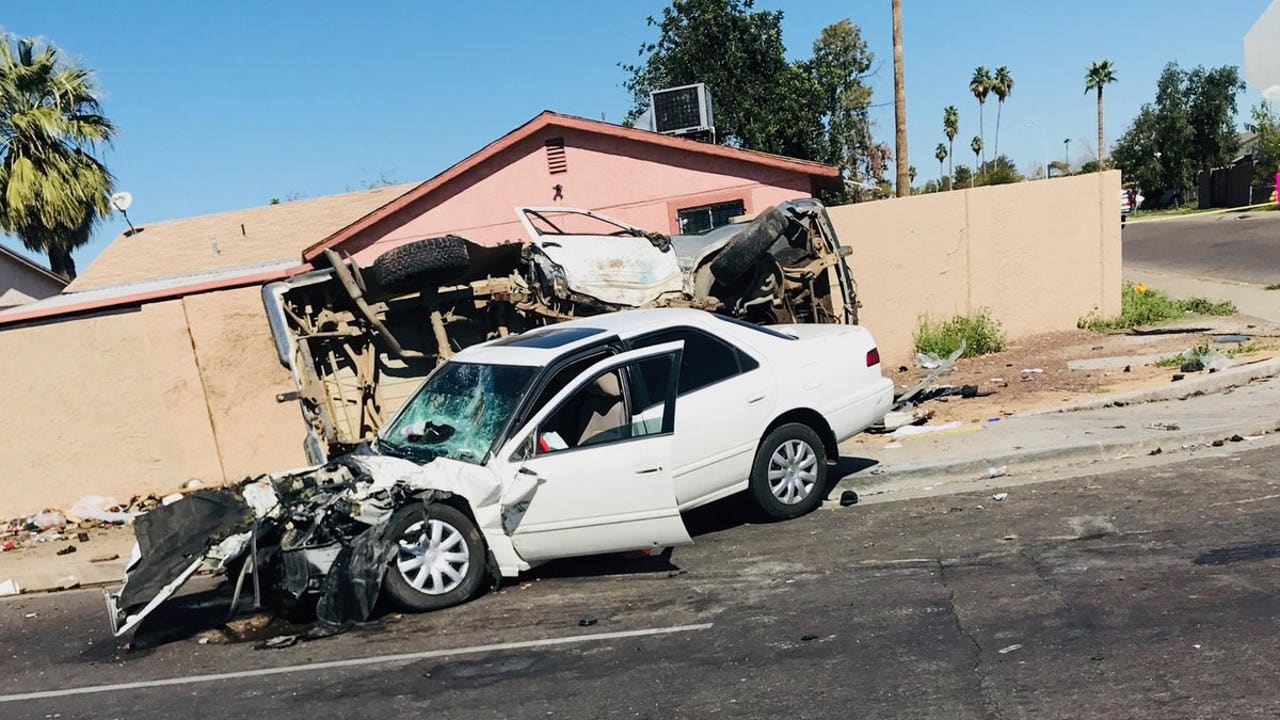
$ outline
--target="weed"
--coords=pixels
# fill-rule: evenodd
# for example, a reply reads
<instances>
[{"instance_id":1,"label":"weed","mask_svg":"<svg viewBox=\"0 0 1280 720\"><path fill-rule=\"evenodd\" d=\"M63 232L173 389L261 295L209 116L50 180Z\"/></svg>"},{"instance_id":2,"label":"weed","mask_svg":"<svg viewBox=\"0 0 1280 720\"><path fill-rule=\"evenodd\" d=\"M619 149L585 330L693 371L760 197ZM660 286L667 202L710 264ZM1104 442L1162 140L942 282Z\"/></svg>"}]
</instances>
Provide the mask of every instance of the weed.
<instances>
[{"instance_id":1,"label":"weed","mask_svg":"<svg viewBox=\"0 0 1280 720\"><path fill-rule=\"evenodd\" d=\"M1202 297L1183 299L1173 299L1160 290L1148 288L1141 284L1125 283L1122 290L1122 307L1119 315L1106 317L1091 313L1078 321L1078 327L1095 331L1104 331L1131 328L1179 319L1188 315L1230 315L1236 312L1234 304L1229 301L1215 302Z\"/></svg>"},{"instance_id":2,"label":"weed","mask_svg":"<svg viewBox=\"0 0 1280 720\"><path fill-rule=\"evenodd\" d=\"M1276 290L1280 290L1280 283L1274 283L1267 285L1264 289L1269 291Z\"/></svg>"},{"instance_id":3,"label":"weed","mask_svg":"<svg viewBox=\"0 0 1280 720\"><path fill-rule=\"evenodd\" d=\"M917 352L930 353L945 358L958 348L962 339L967 343L963 357L973 357L1001 351L1005 346L1003 331L998 322L984 309L975 314L967 315L957 315L946 321L934 321L926 315L919 318L913 337Z\"/></svg>"}]
</instances>

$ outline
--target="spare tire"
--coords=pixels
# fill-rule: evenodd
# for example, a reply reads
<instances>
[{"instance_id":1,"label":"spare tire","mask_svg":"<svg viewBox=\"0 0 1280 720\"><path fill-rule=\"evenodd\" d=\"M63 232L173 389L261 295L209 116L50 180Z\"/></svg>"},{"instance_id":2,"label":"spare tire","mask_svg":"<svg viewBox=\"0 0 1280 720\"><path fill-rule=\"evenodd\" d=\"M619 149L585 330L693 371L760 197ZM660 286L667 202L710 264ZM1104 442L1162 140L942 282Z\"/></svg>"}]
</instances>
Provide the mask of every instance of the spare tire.
<instances>
[{"instance_id":1,"label":"spare tire","mask_svg":"<svg viewBox=\"0 0 1280 720\"><path fill-rule=\"evenodd\" d=\"M725 284L732 284L744 275L752 268L768 253L769 249L784 233L788 224L786 216L776 207L771 206L756 217L740 232L728 241L721 251L710 262L710 270L717 280Z\"/></svg>"},{"instance_id":2,"label":"spare tire","mask_svg":"<svg viewBox=\"0 0 1280 720\"><path fill-rule=\"evenodd\" d=\"M442 237L425 239L408 243L392 249L376 258L371 266L374 278L382 289L389 292L408 292L436 286L454 281L464 273L471 264L466 239L453 235L447 235Z\"/></svg>"}]
</instances>

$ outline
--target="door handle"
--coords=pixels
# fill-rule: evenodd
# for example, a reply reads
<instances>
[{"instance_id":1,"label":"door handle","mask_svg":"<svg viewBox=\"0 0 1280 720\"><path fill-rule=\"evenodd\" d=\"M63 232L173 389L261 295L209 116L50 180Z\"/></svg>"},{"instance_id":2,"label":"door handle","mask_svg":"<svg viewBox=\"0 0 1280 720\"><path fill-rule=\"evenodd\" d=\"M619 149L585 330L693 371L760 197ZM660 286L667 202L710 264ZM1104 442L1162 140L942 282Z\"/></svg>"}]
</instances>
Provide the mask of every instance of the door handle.
<instances>
[{"instance_id":1,"label":"door handle","mask_svg":"<svg viewBox=\"0 0 1280 720\"><path fill-rule=\"evenodd\" d=\"M642 467L637 466L634 471L636 475L640 475L656 473L662 470L662 466Z\"/></svg>"},{"instance_id":2,"label":"door handle","mask_svg":"<svg viewBox=\"0 0 1280 720\"><path fill-rule=\"evenodd\" d=\"M517 469L518 473L534 477L538 477L537 473L525 466L522 466Z\"/></svg>"}]
</instances>

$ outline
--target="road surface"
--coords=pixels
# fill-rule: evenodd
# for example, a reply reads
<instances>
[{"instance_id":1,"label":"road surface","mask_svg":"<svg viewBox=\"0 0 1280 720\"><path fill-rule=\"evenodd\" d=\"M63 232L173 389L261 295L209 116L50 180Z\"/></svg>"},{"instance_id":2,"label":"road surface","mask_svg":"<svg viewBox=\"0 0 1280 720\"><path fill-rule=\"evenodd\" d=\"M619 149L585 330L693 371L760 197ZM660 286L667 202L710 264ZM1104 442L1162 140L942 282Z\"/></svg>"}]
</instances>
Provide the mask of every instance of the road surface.
<instances>
[{"instance_id":1,"label":"road surface","mask_svg":"<svg viewBox=\"0 0 1280 720\"><path fill-rule=\"evenodd\" d=\"M1129 223L1122 231L1123 259L1126 269L1130 267L1264 285L1280 282L1280 211L1208 214Z\"/></svg>"},{"instance_id":2,"label":"road surface","mask_svg":"<svg viewBox=\"0 0 1280 720\"><path fill-rule=\"evenodd\" d=\"M209 595L186 596L188 610L170 614L173 637L154 625L137 650L123 651L108 635L100 595L89 590L0 601L0 718L50 718L442 718L618 717L637 718L1083 718L1275 717L1280 710L1280 477L1280 446L1241 441L1160 466L1008 488L1008 499L996 502L989 492L821 509L807 517L781 524L737 524L733 502L705 509L690 519L698 543L664 559L560 562L458 608L421 616L387 616L344 635L278 650L253 650L253 642L201 645L192 627L217 615Z\"/></svg>"}]
</instances>

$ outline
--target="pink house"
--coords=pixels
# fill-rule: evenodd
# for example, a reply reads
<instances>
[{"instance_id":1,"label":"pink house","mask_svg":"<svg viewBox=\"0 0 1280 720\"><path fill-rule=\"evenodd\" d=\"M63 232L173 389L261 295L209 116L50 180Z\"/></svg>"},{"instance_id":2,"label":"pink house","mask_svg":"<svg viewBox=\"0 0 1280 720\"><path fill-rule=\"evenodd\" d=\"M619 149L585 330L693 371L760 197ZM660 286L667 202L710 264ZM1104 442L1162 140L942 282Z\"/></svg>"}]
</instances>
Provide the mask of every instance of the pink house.
<instances>
[{"instance_id":1,"label":"pink house","mask_svg":"<svg viewBox=\"0 0 1280 720\"><path fill-rule=\"evenodd\" d=\"M527 240L513 209L518 206L564 206L595 210L640 227L669 233L694 232L723 224L731 217L753 213L780 201L810 196L820 189L839 186L840 178L837 167L711 144L546 111L382 207L304 250L303 259L310 262L326 248L338 248L365 263L393 246L450 232L487 245L509 240Z\"/></svg>"}]
</instances>

